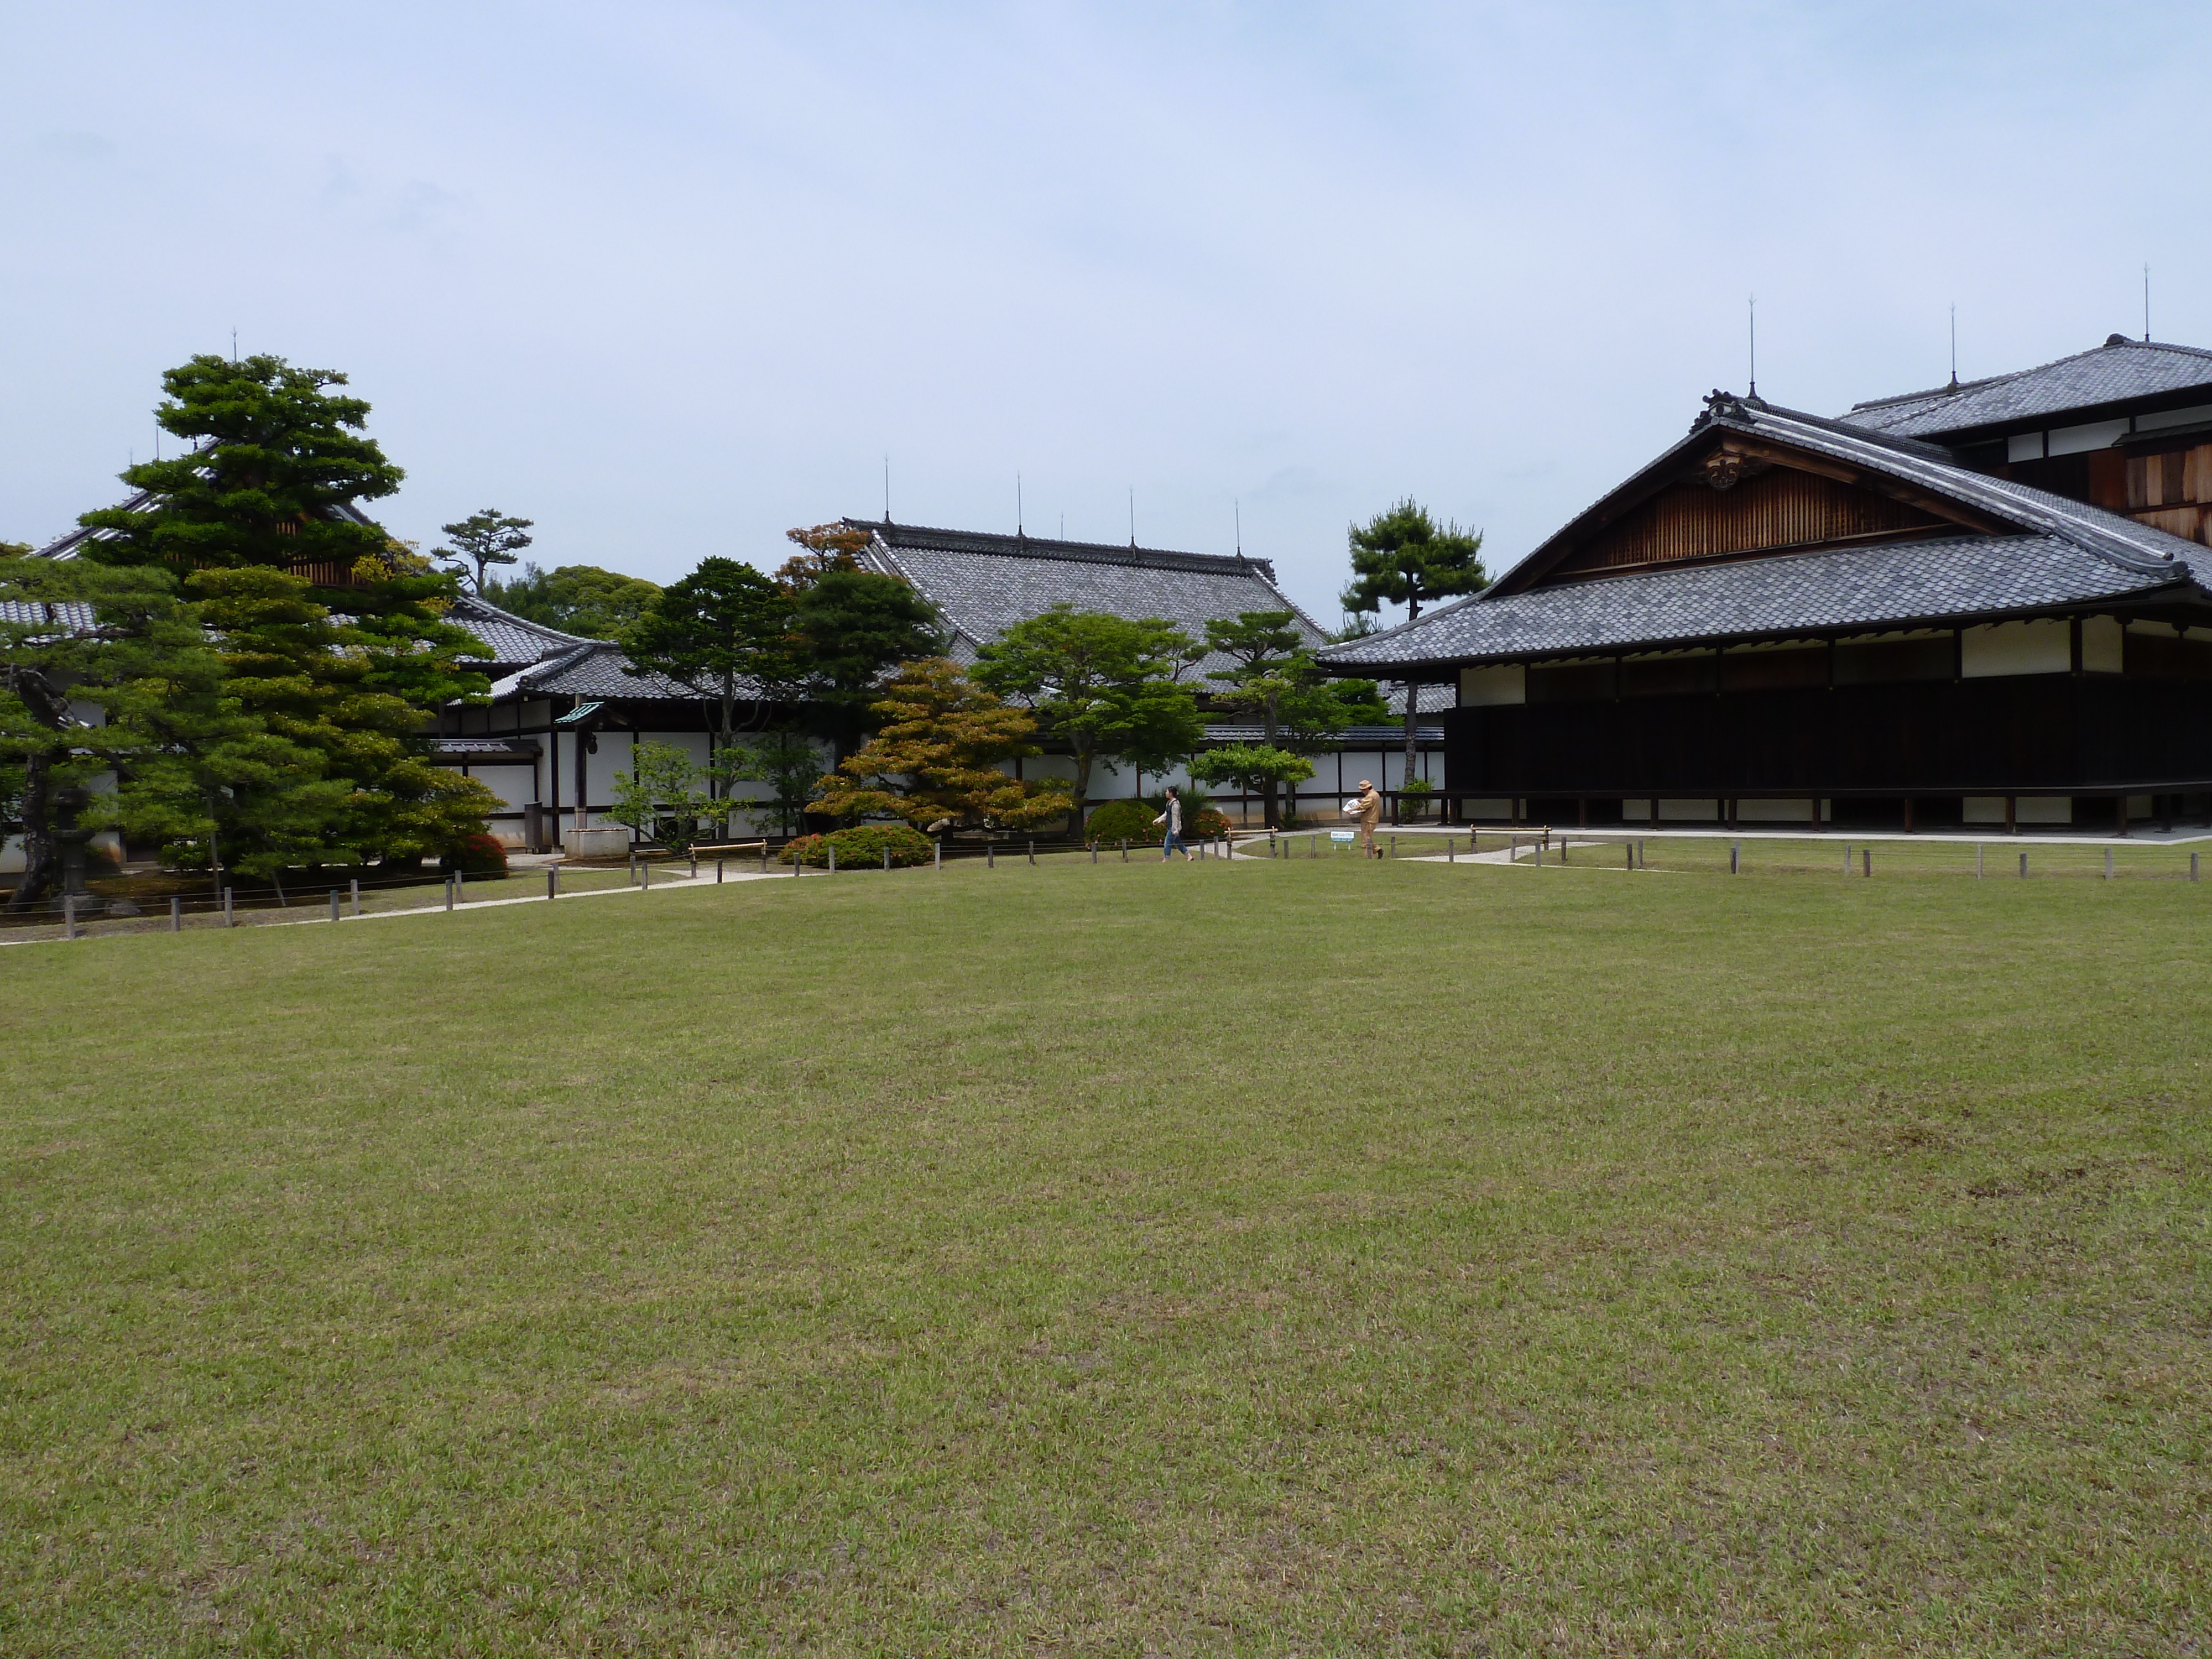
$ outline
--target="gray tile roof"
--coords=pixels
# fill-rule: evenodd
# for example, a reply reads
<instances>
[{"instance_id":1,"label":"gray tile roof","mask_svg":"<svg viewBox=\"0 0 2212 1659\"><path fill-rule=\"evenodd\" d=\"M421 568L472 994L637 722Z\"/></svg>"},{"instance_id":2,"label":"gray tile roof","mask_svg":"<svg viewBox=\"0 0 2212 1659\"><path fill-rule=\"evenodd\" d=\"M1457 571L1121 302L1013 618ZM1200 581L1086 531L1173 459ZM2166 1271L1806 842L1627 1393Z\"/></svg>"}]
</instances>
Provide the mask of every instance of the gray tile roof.
<instances>
[{"instance_id":1,"label":"gray tile roof","mask_svg":"<svg viewBox=\"0 0 2212 1659\"><path fill-rule=\"evenodd\" d=\"M1841 419L1851 424L1900 436L1931 436L2013 424L2160 395L2200 390L2212 402L2212 350L2113 337L2101 347L2026 370L1915 393L1858 404Z\"/></svg>"},{"instance_id":2,"label":"gray tile roof","mask_svg":"<svg viewBox=\"0 0 2212 1659\"><path fill-rule=\"evenodd\" d=\"M1463 663L2000 617L2174 589L2201 596L2212 583L2212 550L2087 505L1938 460L1932 447L1856 432L1840 422L1720 398L1681 443L1529 556L1531 565L1570 545L1577 527L1633 489L1652 489L1673 477L1715 431L1735 431L1802 447L1917 485L2014 526L2014 534L1969 532L1869 546L1833 548L1515 589L1504 585L1449 606L1419 622L1324 650L1323 659L1344 671L1387 674L1395 667Z\"/></svg>"},{"instance_id":3,"label":"gray tile roof","mask_svg":"<svg viewBox=\"0 0 2212 1659\"><path fill-rule=\"evenodd\" d=\"M492 671L529 665L572 651L580 645L599 643L514 616L473 595L462 595L447 614L446 619L473 633L493 653Z\"/></svg>"},{"instance_id":4,"label":"gray tile roof","mask_svg":"<svg viewBox=\"0 0 2212 1659\"><path fill-rule=\"evenodd\" d=\"M1326 633L1276 586L1271 562L1261 559L946 530L848 519L845 524L872 533L862 562L878 571L903 577L934 605L956 635L952 654L962 661L974 661L976 647L1060 602L1128 618L1163 618L1201 640L1207 621L1230 619L1244 611L1289 611L1310 645L1320 646ZM1197 677L1229 665L1226 659L1210 656L1196 665Z\"/></svg>"},{"instance_id":5,"label":"gray tile roof","mask_svg":"<svg viewBox=\"0 0 2212 1659\"><path fill-rule=\"evenodd\" d=\"M95 614L92 605L79 601L52 603L0 600L0 624L35 627L55 625L70 631L89 631L95 624Z\"/></svg>"},{"instance_id":6,"label":"gray tile roof","mask_svg":"<svg viewBox=\"0 0 2212 1659\"><path fill-rule=\"evenodd\" d=\"M627 661L617 645L605 641L586 641L495 681L490 690L495 700L529 694L607 699L699 701L711 694L654 672L641 672ZM749 685L740 688L740 696L750 698L754 690Z\"/></svg>"}]
</instances>

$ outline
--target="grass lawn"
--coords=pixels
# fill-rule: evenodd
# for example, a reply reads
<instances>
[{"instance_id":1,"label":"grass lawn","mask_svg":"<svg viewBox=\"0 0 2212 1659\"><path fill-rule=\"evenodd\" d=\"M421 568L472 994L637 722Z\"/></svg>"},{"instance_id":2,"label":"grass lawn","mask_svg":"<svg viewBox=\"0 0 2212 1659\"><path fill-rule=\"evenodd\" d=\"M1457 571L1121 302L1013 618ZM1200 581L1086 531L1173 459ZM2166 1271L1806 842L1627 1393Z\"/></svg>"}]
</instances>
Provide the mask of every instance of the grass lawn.
<instances>
[{"instance_id":1,"label":"grass lawn","mask_svg":"<svg viewBox=\"0 0 2212 1659\"><path fill-rule=\"evenodd\" d=\"M1303 860L1162 867L1153 859L848 875L348 926L157 934L0 952L0 1650L12 1655L1030 1652L2137 1654L2212 1651L2212 1301L2207 1286L2212 889L2164 881L1866 880Z\"/></svg>"}]
</instances>

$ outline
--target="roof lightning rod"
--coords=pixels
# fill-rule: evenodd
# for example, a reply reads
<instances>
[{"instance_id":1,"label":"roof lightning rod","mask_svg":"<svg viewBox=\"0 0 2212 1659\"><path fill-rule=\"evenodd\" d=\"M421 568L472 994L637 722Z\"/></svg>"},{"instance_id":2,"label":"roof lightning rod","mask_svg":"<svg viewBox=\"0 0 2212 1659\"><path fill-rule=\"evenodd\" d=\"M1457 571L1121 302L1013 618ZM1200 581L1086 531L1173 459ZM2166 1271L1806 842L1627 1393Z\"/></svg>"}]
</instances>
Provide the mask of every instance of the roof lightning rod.
<instances>
[{"instance_id":1,"label":"roof lightning rod","mask_svg":"<svg viewBox=\"0 0 2212 1659\"><path fill-rule=\"evenodd\" d=\"M1749 352L1749 368L1748 397L1757 398L1756 380L1756 358L1755 294L1747 298Z\"/></svg>"}]
</instances>

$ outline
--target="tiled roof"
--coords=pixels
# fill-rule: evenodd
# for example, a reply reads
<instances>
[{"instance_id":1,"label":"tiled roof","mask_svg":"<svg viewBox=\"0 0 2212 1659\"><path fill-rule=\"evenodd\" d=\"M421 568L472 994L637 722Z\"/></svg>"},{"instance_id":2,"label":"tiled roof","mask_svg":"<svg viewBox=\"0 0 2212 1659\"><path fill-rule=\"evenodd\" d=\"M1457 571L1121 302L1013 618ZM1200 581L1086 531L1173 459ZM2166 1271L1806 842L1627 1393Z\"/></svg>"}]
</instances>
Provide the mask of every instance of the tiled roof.
<instances>
[{"instance_id":1,"label":"tiled roof","mask_svg":"<svg viewBox=\"0 0 2212 1659\"><path fill-rule=\"evenodd\" d=\"M473 595L462 595L447 613L446 619L469 630L493 652L492 667L501 668L532 664L594 641L514 616Z\"/></svg>"},{"instance_id":2,"label":"tiled roof","mask_svg":"<svg viewBox=\"0 0 2212 1659\"><path fill-rule=\"evenodd\" d=\"M1683 441L1529 556L1533 566L1571 544L1577 526L1640 489L1647 493L1674 476L1715 431L1733 431L1803 448L1901 480L2013 526L2014 534L1964 533L1876 545L1836 548L1513 589L1497 587L1405 625L1323 651L1325 659L1344 670L1387 674L1395 665L1437 665L1630 648L2004 616L2178 587L2212 586L2212 550L2090 506L1938 460L1931 446L1858 432L1841 423L1740 400L1718 398Z\"/></svg>"},{"instance_id":3,"label":"tiled roof","mask_svg":"<svg viewBox=\"0 0 2212 1659\"><path fill-rule=\"evenodd\" d=\"M700 701L712 694L654 672L638 671L624 659L618 645L604 641L586 641L495 681L490 690L495 700L526 693L601 699ZM739 696L750 700L755 690L749 684L740 687Z\"/></svg>"},{"instance_id":4,"label":"tiled roof","mask_svg":"<svg viewBox=\"0 0 2212 1659\"><path fill-rule=\"evenodd\" d=\"M1851 424L1902 436L1930 436L2009 424L2159 395L2202 390L2212 402L2212 350L2112 337L2101 347L2025 370L1920 392L1860 403L1841 419Z\"/></svg>"},{"instance_id":5,"label":"tiled roof","mask_svg":"<svg viewBox=\"0 0 2212 1659\"><path fill-rule=\"evenodd\" d=\"M82 601L52 602L0 601L0 624L39 627L52 624L70 631L88 631L96 624L94 606Z\"/></svg>"},{"instance_id":6,"label":"tiled roof","mask_svg":"<svg viewBox=\"0 0 2212 1659\"><path fill-rule=\"evenodd\" d=\"M1160 618L1202 640L1207 621L1231 619L1244 611L1289 611L1310 644L1319 646L1327 635L1275 586L1272 564L1262 559L945 530L848 519L844 523L872 534L862 561L881 573L903 577L935 605L956 635L951 654L962 661L974 661L976 647L1058 603L1135 619ZM1197 678L1229 665L1228 659L1209 656L1196 666Z\"/></svg>"},{"instance_id":7,"label":"tiled roof","mask_svg":"<svg viewBox=\"0 0 2212 1659\"><path fill-rule=\"evenodd\" d=\"M1341 667L1387 673L1395 665L1468 662L1635 648L1659 649L1701 642L2008 615L2142 592L2172 585L2176 576L2125 572L2055 536L1967 536L1856 549L1836 549L1541 587L1490 602L1470 599L1414 625L1328 650L1324 656Z\"/></svg>"}]
</instances>

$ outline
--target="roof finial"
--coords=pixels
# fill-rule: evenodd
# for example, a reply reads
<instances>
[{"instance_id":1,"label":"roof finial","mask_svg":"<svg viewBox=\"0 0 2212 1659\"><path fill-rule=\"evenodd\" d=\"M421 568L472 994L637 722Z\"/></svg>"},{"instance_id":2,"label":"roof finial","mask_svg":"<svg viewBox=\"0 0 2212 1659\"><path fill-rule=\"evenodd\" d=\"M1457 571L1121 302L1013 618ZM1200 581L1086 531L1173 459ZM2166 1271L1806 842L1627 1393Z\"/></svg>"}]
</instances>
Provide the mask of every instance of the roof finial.
<instances>
[{"instance_id":1,"label":"roof finial","mask_svg":"<svg viewBox=\"0 0 2212 1659\"><path fill-rule=\"evenodd\" d=\"M1747 299L1749 343L1749 360L1748 397L1755 400L1758 396L1756 386L1756 356L1755 294Z\"/></svg>"},{"instance_id":2,"label":"roof finial","mask_svg":"<svg viewBox=\"0 0 2212 1659\"><path fill-rule=\"evenodd\" d=\"M1130 543L1131 550L1135 550L1137 544L1133 513L1133 487L1130 487L1128 494L1129 506Z\"/></svg>"},{"instance_id":3,"label":"roof finial","mask_svg":"<svg viewBox=\"0 0 2212 1659\"><path fill-rule=\"evenodd\" d=\"M2143 295L2144 325L2143 341L2148 344L2151 340L2150 310L2150 267L2147 261L2143 266Z\"/></svg>"},{"instance_id":4,"label":"roof finial","mask_svg":"<svg viewBox=\"0 0 2212 1659\"><path fill-rule=\"evenodd\" d=\"M1956 305L1954 301L1949 307L1951 367L1949 389L1956 390L1960 385L1957 372L1956 336Z\"/></svg>"},{"instance_id":5,"label":"roof finial","mask_svg":"<svg viewBox=\"0 0 2212 1659\"><path fill-rule=\"evenodd\" d=\"M1233 508L1236 517L1236 551L1238 560L1242 560L1241 538L1241 498L1233 498Z\"/></svg>"},{"instance_id":6,"label":"roof finial","mask_svg":"<svg viewBox=\"0 0 2212 1659\"><path fill-rule=\"evenodd\" d=\"M891 523L889 460L887 453L884 459L884 522L887 525Z\"/></svg>"},{"instance_id":7,"label":"roof finial","mask_svg":"<svg viewBox=\"0 0 2212 1659\"><path fill-rule=\"evenodd\" d=\"M1018 541L1025 538L1021 474L1018 470L1017 479L1017 538Z\"/></svg>"}]
</instances>

